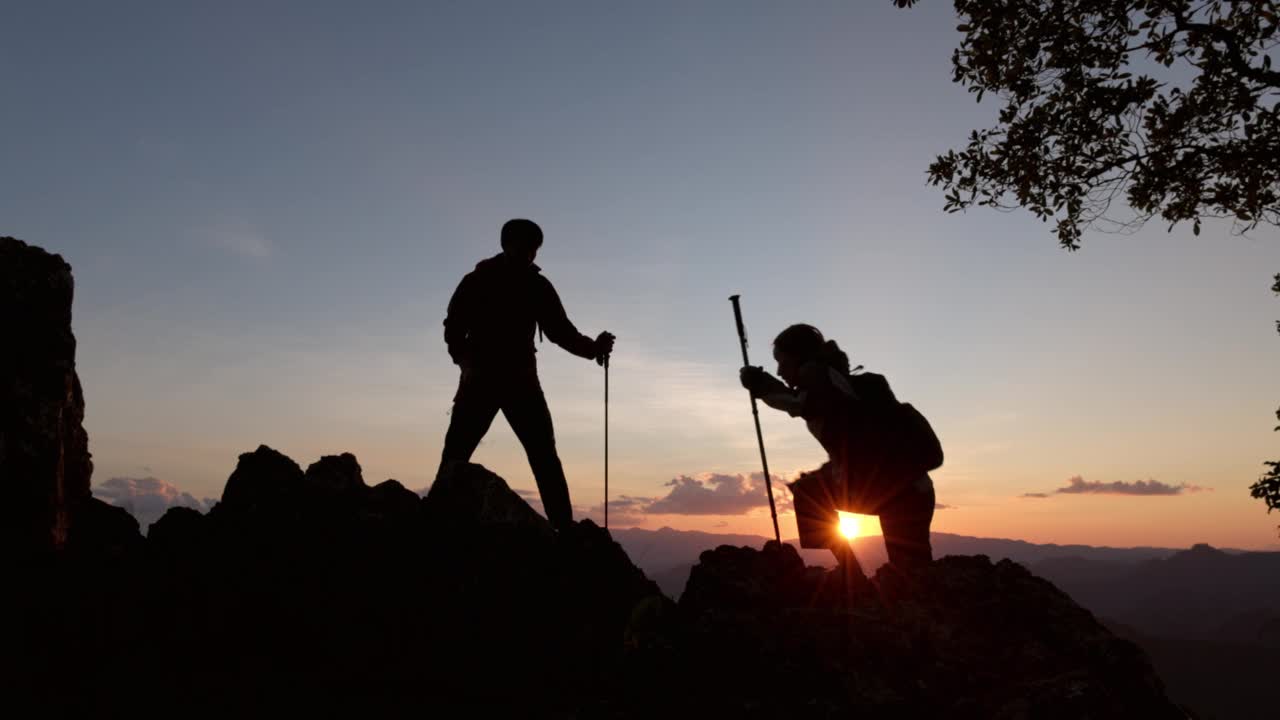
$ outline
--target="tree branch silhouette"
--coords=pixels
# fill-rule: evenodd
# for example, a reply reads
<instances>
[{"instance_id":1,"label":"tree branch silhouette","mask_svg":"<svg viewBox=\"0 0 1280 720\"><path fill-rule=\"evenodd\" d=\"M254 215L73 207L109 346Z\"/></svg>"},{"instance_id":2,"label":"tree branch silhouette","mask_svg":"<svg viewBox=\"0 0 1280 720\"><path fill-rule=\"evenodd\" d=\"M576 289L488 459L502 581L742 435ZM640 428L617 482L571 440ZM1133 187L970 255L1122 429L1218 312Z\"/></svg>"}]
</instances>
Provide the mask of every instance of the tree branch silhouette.
<instances>
[{"instance_id":1,"label":"tree branch silhouette","mask_svg":"<svg viewBox=\"0 0 1280 720\"><path fill-rule=\"evenodd\" d=\"M1028 210L1053 226L1058 242L1069 251L1079 249L1085 229L1130 233L1157 216L1172 228L1188 220L1197 236L1204 218L1231 218L1234 232L1241 235L1263 224L1280 225L1280 74L1272 68L1272 54L1280 43L1280 3L1275 0L953 0L963 37L952 55L953 80L981 100L989 93L1003 102L995 126L971 131L966 146L939 154L927 169L928 183L942 188L946 212L964 211L973 206ZM1272 509L1280 508L1280 461L1268 461L1268 470L1250 489ZM917 0L892 0L898 8L912 7ZM1273 289L1280 294L1279 274Z\"/></svg>"}]
</instances>

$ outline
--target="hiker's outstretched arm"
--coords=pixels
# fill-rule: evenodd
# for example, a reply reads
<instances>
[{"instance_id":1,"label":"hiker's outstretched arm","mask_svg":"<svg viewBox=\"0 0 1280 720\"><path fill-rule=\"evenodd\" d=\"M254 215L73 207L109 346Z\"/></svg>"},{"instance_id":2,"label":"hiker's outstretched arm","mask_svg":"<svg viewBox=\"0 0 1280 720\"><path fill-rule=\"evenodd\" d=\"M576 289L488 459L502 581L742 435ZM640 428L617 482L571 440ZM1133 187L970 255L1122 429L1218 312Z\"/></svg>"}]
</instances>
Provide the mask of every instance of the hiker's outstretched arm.
<instances>
[{"instance_id":1,"label":"hiker's outstretched arm","mask_svg":"<svg viewBox=\"0 0 1280 720\"><path fill-rule=\"evenodd\" d=\"M459 284L449 303L444 323L444 337L449 354L455 364L466 366L470 360L469 336L471 321L474 289L472 277L469 272Z\"/></svg>"},{"instance_id":2,"label":"hiker's outstretched arm","mask_svg":"<svg viewBox=\"0 0 1280 720\"><path fill-rule=\"evenodd\" d=\"M785 412L794 417L802 416L805 405L806 392L793 392L789 390L783 390L760 396L760 400L770 407Z\"/></svg>"},{"instance_id":3,"label":"hiker's outstretched arm","mask_svg":"<svg viewBox=\"0 0 1280 720\"><path fill-rule=\"evenodd\" d=\"M572 354L589 359L595 359L598 353L596 341L580 333L570 320L556 291L549 281L543 278L544 286L539 311L538 322L546 337Z\"/></svg>"}]
</instances>

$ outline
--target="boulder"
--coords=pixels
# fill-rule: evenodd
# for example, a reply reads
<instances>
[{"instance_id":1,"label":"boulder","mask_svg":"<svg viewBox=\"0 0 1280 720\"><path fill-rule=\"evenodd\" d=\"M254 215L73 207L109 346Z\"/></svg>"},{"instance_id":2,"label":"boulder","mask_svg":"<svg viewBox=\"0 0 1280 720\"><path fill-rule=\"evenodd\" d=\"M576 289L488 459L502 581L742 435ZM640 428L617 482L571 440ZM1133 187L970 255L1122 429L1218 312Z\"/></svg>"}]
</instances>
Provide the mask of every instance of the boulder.
<instances>
[{"instance_id":1,"label":"boulder","mask_svg":"<svg viewBox=\"0 0 1280 720\"><path fill-rule=\"evenodd\" d=\"M308 467L304 476L304 484L307 491L320 493L326 495L340 495L358 492L367 488L362 477L361 467L353 454L347 453L335 456L325 456Z\"/></svg>"},{"instance_id":2,"label":"boulder","mask_svg":"<svg viewBox=\"0 0 1280 720\"><path fill-rule=\"evenodd\" d=\"M453 527L471 530L499 527L526 529L543 536L549 536L553 532L549 523L512 490L502 478L479 465L463 463L453 467L436 479L425 498L424 504L429 521L442 527Z\"/></svg>"},{"instance_id":3,"label":"boulder","mask_svg":"<svg viewBox=\"0 0 1280 720\"><path fill-rule=\"evenodd\" d=\"M79 504L74 513L75 522L70 529L66 548L79 556L128 558L131 554L141 549L143 541L138 522L126 509L111 504L91 496Z\"/></svg>"},{"instance_id":4,"label":"boulder","mask_svg":"<svg viewBox=\"0 0 1280 720\"><path fill-rule=\"evenodd\" d=\"M422 499L393 478L369 488L361 505L362 514L366 522L409 522L417 519L421 511Z\"/></svg>"},{"instance_id":5,"label":"boulder","mask_svg":"<svg viewBox=\"0 0 1280 720\"><path fill-rule=\"evenodd\" d=\"M698 564L691 569L681 601L681 606L691 613L708 612L720 613L730 609L753 609L760 612L793 605L802 601L806 586L806 567L794 546L770 541L762 550L724 545L702 553Z\"/></svg>"},{"instance_id":6,"label":"boulder","mask_svg":"<svg viewBox=\"0 0 1280 720\"><path fill-rule=\"evenodd\" d=\"M254 452L241 454L236 467L225 486L219 504L210 512L219 515L242 515L268 511L288 506L291 500L297 500L302 492L304 475L298 464L286 456L262 444Z\"/></svg>"},{"instance_id":7,"label":"boulder","mask_svg":"<svg viewBox=\"0 0 1280 720\"><path fill-rule=\"evenodd\" d=\"M147 536L147 545L155 549L172 553L191 551L203 541L209 530L209 522L206 516L195 509L183 506L171 507L155 522L150 526Z\"/></svg>"}]
</instances>

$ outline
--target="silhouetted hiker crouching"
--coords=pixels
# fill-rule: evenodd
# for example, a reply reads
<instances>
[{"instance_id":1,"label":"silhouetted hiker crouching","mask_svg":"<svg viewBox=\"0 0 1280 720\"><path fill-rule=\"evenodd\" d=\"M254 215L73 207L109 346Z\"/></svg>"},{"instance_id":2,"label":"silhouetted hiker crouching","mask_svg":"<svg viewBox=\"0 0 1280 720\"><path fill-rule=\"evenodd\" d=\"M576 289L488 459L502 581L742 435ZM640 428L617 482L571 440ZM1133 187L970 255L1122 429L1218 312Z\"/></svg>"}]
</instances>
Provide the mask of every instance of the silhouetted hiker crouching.
<instances>
[{"instance_id":1,"label":"silhouetted hiker crouching","mask_svg":"<svg viewBox=\"0 0 1280 720\"><path fill-rule=\"evenodd\" d=\"M745 367L740 371L741 384L769 406L804 419L810 431L828 453L829 462L791 483L801 546L807 549L830 548L850 576L863 577L849 542L838 533L838 511L879 515L891 567L902 569L924 566L932 561L929 530L935 507L935 493L928 471L942 464L942 450L926 420L910 406L898 402L883 375L851 372L848 359L834 341L828 341L811 325L792 325L774 340L774 355L782 382L757 367Z\"/></svg>"},{"instance_id":2,"label":"silhouetted hiker crouching","mask_svg":"<svg viewBox=\"0 0 1280 720\"><path fill-rule=\"evenodd\" d=\"M462 369L437 478L453 464L468 462L498 412L502 412L527 453L548 519L557 530L572 525L572 513L567 485L556 449L552 420L537 374L534 343L535 330L540 328L547 338L575 355L603 363L613 350L614 336L604 331L594 340L580 333L570 321L554 287L533 262L544 238L539 227L531 220L513 219L504 224L501 234L502 253L482 261L462 279L449 304L443 332L450 356Z\"/></svg>"}]
</instances>

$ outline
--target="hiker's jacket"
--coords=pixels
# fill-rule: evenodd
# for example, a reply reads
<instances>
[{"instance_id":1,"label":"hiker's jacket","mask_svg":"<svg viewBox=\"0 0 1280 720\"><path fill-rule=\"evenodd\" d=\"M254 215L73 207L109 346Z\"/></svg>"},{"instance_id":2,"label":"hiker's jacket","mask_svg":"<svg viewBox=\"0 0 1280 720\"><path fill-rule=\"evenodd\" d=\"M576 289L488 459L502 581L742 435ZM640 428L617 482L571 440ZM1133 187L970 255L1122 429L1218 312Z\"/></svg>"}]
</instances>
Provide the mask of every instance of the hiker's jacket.
<instances>
[{"instance_id":1,"label":"hiker's jacket","mask_svg":"<svg viewBox=\"0 0 1280 720\"><path fill-rule=\"evenodd\" d=\"M898 402L884 376L872 373L847 376L822 363L810 362L801 367L797 387L788 388L780 383L760 398L769 406L804 419L811 433L827 452L830 459L830 471L853 487L876 495L876 489L867 486L898 486L909 480L887 457L887 420Z\"/></svg>"},{"instance_id":2,"label":"hiker's jacket","mask_svg":"<svg viewBox=\"0 0 1280 720\"><path fill-rule=\"evenodd\" d=\"M444 336L450 356L457 365L473 369L533 369L535 365L534 334L540 327L545 337L573 354L586 358L595 358L596 342L579 332L569 319L555 289L537 265L519 266L509 262L500 254L478 263L473 271L464 276L450 301L444 323Z\"/></svg>"}]
</instances>

